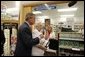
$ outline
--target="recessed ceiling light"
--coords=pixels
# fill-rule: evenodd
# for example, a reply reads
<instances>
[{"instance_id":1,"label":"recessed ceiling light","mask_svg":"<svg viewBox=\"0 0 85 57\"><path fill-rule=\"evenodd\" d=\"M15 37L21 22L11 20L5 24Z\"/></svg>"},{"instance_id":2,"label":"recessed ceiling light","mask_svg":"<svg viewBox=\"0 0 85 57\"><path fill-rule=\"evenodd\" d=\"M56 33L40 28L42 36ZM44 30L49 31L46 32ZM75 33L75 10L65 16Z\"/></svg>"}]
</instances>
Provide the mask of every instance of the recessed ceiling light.
<instances>
[{"instance_id":1,"label":"recessed ceiling light","mask_svg":"<svg viewBox=\"0 0 85 57\"><path fill-rule=\"evenodd\" d=\"M60 17L73 17L75 15L60 15Z\"/></svg>"},{"instance_id":2,"label":"recessed ceiling light","mask_svg":"<svg viewBox=\"0 0 85 57\"><path fill-rule=\"evenodd\" d=\"M33 11L33 14L41 14L43 12L39 11Z\"/></svg>"},{"instance_id":3,"label":"recessed ceiling light","mask_svg":"<svg viewBox=\"0 0 85 57\"><path fill-rule=\"evenodd\" d=\"M20 1L16 1L16 6L18 9L20 5Z\"/></svg>"}]
</instances>

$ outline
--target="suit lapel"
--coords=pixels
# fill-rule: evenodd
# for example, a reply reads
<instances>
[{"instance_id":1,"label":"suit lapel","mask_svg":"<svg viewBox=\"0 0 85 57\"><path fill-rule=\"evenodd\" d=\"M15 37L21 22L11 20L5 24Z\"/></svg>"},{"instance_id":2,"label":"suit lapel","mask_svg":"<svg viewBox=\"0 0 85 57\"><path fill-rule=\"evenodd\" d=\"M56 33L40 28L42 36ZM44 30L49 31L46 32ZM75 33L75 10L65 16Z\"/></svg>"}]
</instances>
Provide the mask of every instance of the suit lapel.
<instances>
[{"instance_id":1,"label":"suit lapel","mask_svg":"<svg viewBox=\"0 0 85 57\"><path fill-rule=\"evenodd\" d=\"M29 29L32 35L32 30L30 26L25 22L23 23L26 24L28 28L28 31Z\"/></svg>"}]
</instances>

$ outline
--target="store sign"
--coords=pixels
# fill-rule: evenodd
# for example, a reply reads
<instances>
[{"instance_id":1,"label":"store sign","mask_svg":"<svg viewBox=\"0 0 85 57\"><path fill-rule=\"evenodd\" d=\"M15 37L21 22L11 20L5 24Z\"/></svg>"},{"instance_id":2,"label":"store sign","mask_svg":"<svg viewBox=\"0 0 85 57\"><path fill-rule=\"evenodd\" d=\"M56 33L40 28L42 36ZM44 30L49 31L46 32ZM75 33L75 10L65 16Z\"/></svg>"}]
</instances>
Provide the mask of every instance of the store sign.
<instances>
[{"instance_id":1,"label":"store sign","mask_svg":"<svg viewBox=\"0 0 85 57\"><path fill-rule=\"evenodd\" d=\"M36 11L48 10L48 8L44 5L39 5L41 6L34 7L33 10ZM49 5L47 6L51 9L56 9L56 5Z\"/></svg>"}]
</instances>

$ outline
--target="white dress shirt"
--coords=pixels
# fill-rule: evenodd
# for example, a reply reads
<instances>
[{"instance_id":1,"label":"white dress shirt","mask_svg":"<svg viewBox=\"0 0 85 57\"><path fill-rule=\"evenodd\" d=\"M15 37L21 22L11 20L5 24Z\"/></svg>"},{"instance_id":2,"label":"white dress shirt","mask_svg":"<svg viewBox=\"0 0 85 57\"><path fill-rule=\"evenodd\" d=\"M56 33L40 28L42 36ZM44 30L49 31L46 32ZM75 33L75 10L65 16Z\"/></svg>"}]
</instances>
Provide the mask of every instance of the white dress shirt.
<instances>
[{"instance_id":1,"label":"white dress shirt","mask_svg":"<svg viewBox=\"0 0 85 57\"><path fill-rule=\"evenodd\" d=\"M44 56L44 50L41 49L35 46L33 46L32 51L32 56ZM43 34L36 29L32 32L32 34L33 38L38 37L40 38L39 35ZM39 44L42 44L44 46L46 42L44 38L41 39Z\"/></svg>"}]
</instances>

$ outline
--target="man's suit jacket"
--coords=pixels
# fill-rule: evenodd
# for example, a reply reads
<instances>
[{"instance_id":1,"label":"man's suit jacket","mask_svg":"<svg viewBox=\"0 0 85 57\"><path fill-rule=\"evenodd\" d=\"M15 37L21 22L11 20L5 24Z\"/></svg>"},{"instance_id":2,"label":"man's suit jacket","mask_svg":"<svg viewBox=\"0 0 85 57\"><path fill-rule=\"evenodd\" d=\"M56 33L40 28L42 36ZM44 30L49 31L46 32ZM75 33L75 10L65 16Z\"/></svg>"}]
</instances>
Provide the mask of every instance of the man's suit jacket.
<instances>
[{"instance_id":1,"label":"man's suit jacket","mask_svg":"<svg viewBox=\"0 0 85 57\"><path fill-rule=\"evenodd\" d=\"M31 30L29 26L25 21L20 27L18 31L17 40L16 49L15 50L15 54L13 55L18 56L31 56L32 52L32 47L37 44L39 43L39 38L35 38L35 39L32 38L32 34Z\"/></svg>"}]
</instances>

